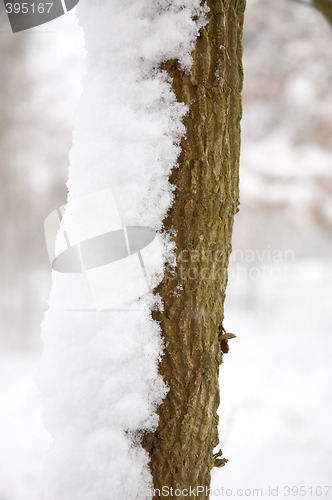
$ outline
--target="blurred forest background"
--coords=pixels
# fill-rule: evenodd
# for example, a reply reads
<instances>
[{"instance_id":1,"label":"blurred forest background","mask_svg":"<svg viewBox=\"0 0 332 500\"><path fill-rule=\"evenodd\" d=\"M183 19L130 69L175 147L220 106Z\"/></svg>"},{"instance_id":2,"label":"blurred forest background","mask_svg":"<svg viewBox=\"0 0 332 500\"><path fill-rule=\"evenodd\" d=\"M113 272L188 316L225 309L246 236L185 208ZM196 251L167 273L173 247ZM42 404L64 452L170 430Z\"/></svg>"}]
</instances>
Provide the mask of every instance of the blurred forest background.
<instances>
[{"instance_id":1,"label":"blurred forest background","mask_svg":"<svg viewBox=\"0 0 332 500\"><path fill-rule=\"evenodd\" d=\"M290 0L248 0L244 40L244 61L245 73L240 212L236 217L225 321L225 327L237 335L221 369L220 433L224 454L230 461L226 468L213 471L213 487L246 488L303 484L310 486L329 484L332 476L332 428L332 373L330 362L332 351L332 30L322 15L312 7ZM43 221L50 211L65 202L68 160L75 109L80 96L84 69L83 37L73 12L37 29L14 35L9 33L4 12L0 12L0 52L1 62L0 101L0 221L1 225L0 296L0 500L41 500L42 465L50 440L42 425L41 403L34 381L41 349L40 326L46 308L51 276L43 234Z\"/></svg>"}]
</instances>

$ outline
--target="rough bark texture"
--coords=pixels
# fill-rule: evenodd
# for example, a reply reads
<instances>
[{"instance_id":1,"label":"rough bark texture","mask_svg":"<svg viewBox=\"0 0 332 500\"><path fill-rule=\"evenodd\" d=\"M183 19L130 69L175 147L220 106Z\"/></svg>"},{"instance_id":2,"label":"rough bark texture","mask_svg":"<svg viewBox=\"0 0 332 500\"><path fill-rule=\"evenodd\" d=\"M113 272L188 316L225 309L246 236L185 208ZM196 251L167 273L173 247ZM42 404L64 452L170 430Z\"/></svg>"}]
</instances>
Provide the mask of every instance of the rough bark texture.
<instances>
[{"instance_id":1,"label":"rough bark texture","mask_svg":"<svg viewBox=\"0 0 332 500\"><path fill-rule=\"evenodd\" d=\"M170 181L175 187L175 201L165 221L165 229L170 232L175 243L178 266L173 276L170 268L157 291L164 301L164 312L154 312L154 319L160 322L164 337L165 349L159 371L171 389L158 411L160 419L156 433L144 435L143 444L150 454L155 489L166 486L182 489L197 485L209 487L211 470L214 465L213 449L218 443L218 419L219 393L218 376L222 355L218 335L221 330L234 215L238 211L239 199L238 174L240 146L241 93L243 76L242 65L242 31L245 0L209 0L208 25L202 30L193 53L194 62L191 74L184 74L176 61L168 61L164 66L173 79L173 87L178 99L188 104L189 112L185 120L187 136L183 141L179 165L172 173ZM209 496L204 493L195 498L205 499ZM154 498L160 498L158 492Z\"/></svg>"}]
</instances>

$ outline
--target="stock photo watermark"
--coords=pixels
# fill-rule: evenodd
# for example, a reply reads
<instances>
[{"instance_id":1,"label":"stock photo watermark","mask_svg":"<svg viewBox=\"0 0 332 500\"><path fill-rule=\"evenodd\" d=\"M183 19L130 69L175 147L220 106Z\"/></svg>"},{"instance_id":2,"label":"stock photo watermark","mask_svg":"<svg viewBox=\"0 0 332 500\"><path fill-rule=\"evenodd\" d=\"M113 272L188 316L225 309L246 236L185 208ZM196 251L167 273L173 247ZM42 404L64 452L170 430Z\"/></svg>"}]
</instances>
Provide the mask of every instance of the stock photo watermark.
<instances>
[{"instance_id":1,"label":"stock photo watermark","mask_svg":"<svg viewBox=\"0 0 332 500\"><path fill-rule=\"evenodd\" d=\"M196 280L219 280L224 281L227 276L229 280L240 279L253 281L257 281L263 277L274 280L280 279L282 275L284 265L294 263L295 259L295 252L291 249L275 249L268 245L263 250L253 249L247 249L243 250L237 249L233 251L228 262L227 252L220 249L209 250L203 249L199 250L195 249L181 250L176 257L176 268L167 270L168 279L172 280L176 279L193 281Z\"/></svg>"},{"instance_id":2,"label":"stock photo watermark","mask_svg":"<svg viewBox=\"0 0 332 500\"><path fill-rule=\"evenodd\" d=\"M57 208L45 218L45 236L50 263L54 271L61 274L76 274L83 275L83 280L88 286L94 310L99 311L109 310L115 307L124 307L148 293L162 280L165 261L158 233L153 228L142 226L128 226L123 223L112 189L105 189L70 201L67 205ZM226 252L215 243L210 244L209 249L186 249L176 253L176 267L166 266L165 277L170 280L191 281L195 280L224 283L237 278L253 280L257 280L264 276L275 280L280 278L281 266L286 263L294 262L295 256L293 251L274 249L269 245L261 251L249 249L243 250L235 250L228 260L229 248Z\"/></svg>"},{"instance_id":3,"label":"stock photo watermark","mask_svg":"<svg viewBox=\"0 0 332 500\"><path fill-rule=\"evenodd\" d=\"M255 498L278 497L306 497L310 498L323 497L327 498L331 491L331 485L325 486L318 485L314 486L294 485L285 485L281 486L277 485L273 485L263 488L238 488L236 489L223 487L219 488L212 488L197 485L199 486L190 486L187 488L175 488L167 486L163 486L159 489L154 489L154 497L167 498L194 498L204 494L205 496L210 498L235 497Z\"/></svg>"},{"instance_id":4,"label":"stock photo watermark","mask_svg":"<svg viewBox=\"0 0 332 500\"><path fill-rule=\"evenodd\" d=\"M24 0L3 0L4 7L13 33L24 31L47 23L65 14L75 7L79 2L79 0L56 0L50 1L32 0L28 1Z\"/></svg>"},{"instance_id":5,"label":"stock photo watermark","mask_svg":"<svg viewBox=\"0 0 332 500\"><path fill-rule=\"evenodd\" d=\"M46 217L44 224L46 242L50 263L54 271L63 274L81 274L88 285L94 305L96 311L108 310L113 307L121 307L152 291L154 279L157 275L162 276L164 260L157 232L148 226L130 226L124 225L111 189L105 189L74 200L64 206L59 207Z\"/></svg>"}]
</instances>

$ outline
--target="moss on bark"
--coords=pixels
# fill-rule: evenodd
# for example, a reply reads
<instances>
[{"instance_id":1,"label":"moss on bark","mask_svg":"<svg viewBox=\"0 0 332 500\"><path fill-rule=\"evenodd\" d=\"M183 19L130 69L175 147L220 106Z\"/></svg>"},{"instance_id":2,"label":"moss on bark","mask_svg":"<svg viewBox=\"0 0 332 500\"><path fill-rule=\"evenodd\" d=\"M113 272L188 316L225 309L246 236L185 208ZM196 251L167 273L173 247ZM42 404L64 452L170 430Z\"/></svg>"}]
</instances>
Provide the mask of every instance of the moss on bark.
<instances>
[{"instance_id":1,"label":"moss on bark","mask_svg":"<svg viewBox=\"0 0 332 500\"><path fill-rule=\"evenodd\" d=\"M153 313L154 319L160 322L164 338L165 349L159 370L171 390L157 412L160 418L157 432L144 435L143 444L151 456L150 466L156 490L165 486L182 489L199 485L208 487L210 483L210 472L214 464L213 449L218 443L218 417L219 395L218 374L222 356L218 336L222 327L224 303L234 215L239 207L239 171L242 71L242 32L245 0L208 0L208 23L197 40L193 56L194 61L191 74L185 74L174 59L164 64L173 81L173 87L178 100L188 104L189 112L184 121L188 135L182 141L179 165L171 174L170 181L175 187L175 201L164 222L165 230L170 232L175 243L178 265L174 276L169 268L162 282L156 291L162 298L165 311ZM196 498L205 499L209 496L202 493Z\"/></svg>"}]
</instances>

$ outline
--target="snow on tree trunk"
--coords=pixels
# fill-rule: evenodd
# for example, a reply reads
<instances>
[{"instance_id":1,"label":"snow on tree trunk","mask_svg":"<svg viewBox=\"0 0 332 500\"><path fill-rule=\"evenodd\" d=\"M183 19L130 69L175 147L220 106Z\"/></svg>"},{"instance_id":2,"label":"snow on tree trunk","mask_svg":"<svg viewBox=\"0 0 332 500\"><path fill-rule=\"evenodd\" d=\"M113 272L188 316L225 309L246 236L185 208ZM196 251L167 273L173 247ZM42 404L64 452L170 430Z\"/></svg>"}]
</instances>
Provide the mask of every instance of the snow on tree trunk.
<instances>
[{"instance_id":1,"label":"snow on tree trunk","mask_svg":"<svg viewBox=\"0 0 332 500\"><path fill-rule=\"evenodd\" d=\"M153 483L148 464L149 456L140 443L143 432L153 432L159 424L156 410L168 390L157 370L163 349L160 324L152 318L151 312L160 306L160 299L151 292L123 308L97 312L91 299L85 275L53 272L49 307L42 326L44 353L39 378L44 404L45 424L55 440L46 461L44 500L73 500L148 499L153 497ZM182 121L189 108L177 99L169 74L161 65L168 60L178 60L182 71L189 73L192 62L191 53L200 29L206 22L205 11L198 0L81 0L78 11L84 31L87 54L83 96L78 110L71 154L68 187L68 211L79 200L100 190L111 189L124 226L147 226L159 231L174 198L173 188L168 179L180 153L180 143L186 132ZM173 245L165 234L163 240L165 259L171 259Z\"/></svg>"}]
</instances>

